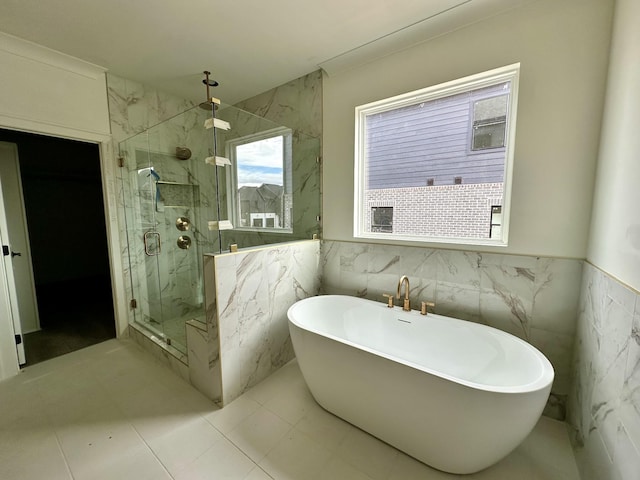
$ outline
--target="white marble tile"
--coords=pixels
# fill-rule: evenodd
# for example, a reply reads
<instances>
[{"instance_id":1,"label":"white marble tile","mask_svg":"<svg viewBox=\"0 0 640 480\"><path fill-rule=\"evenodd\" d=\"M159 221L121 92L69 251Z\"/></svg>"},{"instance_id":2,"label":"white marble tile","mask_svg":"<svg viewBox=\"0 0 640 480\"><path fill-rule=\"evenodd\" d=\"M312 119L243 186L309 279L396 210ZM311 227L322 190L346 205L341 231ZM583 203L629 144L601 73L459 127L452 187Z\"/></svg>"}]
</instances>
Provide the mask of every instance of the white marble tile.
<instances>
[{"instance_id":1,"label":"white marble tile","mask_svg":"<svg viewBox=\"0 0 640 480\"><path fill-rule=\"evenodd\" d=\"M573 336L576 327L578 303L581 288L582 266L582 261L570 259L546 259L540 258L536 267L533 313L533 327Z\"/></svg>"},{"instance_id":2,"label":"white marble tile","mask_svg":"<svg viewBox=\"0 0 640 480\"><path fill-rule=\"evenodd\" d=\"M319 241L306 241L272 246L215 257L217 289L217 303L219 323L222 376L223 405L231 401L293 358L294 353L289 337L286 310L298 299L318 293L320 284L317 270L319 263Z\"/></svg>"},{"instance_id":3,"label":"white marble tile","mask_svg":"<svg viewBox=\"0 0 640 480\"><path fill-rule=\"evenodd\" d=\"M577 331L575 380L570 399L570 420L576 432L577 461L584 478L615 479L629 478L629 472L636 472L639 459L637 447L640 443L640 413L635 399L638 352L636 311L638 300L637 293L586 262L584 270Z\"/></svg>"},{"instance_id":4,"label":"white marble tile","mask_svg":"<svg viewBox=\"0 0 640 480\"><path fill-rule=\"evenodd\" d=\"M640 453L637 444L634 444L624 426L620 425L617 434L614 462L615 466L615 480L620 480L631 479L638 475L640 471Z\"/></svg>"},{"instance_id":5,"label":"white marble tile","mask_svg":"<svg viewBox=\"0 0 640 480\"><path fill-rule=\"evenodd\" d=\"M457 283L439 282L437 289L431 296L436 305L433 309L436 313L443 315L479 323L484 323L483 319L480 314L480 291L475 288L467 288Z\"/></svg>"},{"instance_id":6,"label":"white marble tile","mask_svg":"<svg viewBox=\"0 0 640 480\"><path fill-rule=\"evenodd\" d=\"M220 402L222 398L221 372L217 342L211 342L209 333L206 324L201 323L194 320L187 322L186 327L188 351L188 357L189 379L190 383L211 400L216 402Z\"/></svg>"},{"instance_id":7,"label":"white marble tile","mask_svg":"<svg viewBox=\"0 0 640 480\"><path fill-rule=\"evenodd\" d=\"M443 282L462 285L468 288L480 288L480 264L482 257L480 253L449 250L439 250L437 253L438 258L437 271L437 279L438 283Z\"/></svg>"},{"instance_id":8,"label":"white marble tile","mask_svg":"<svg viewBox=\"0 0 640 480\"><path fill-rule=\"evenodd\" d=\"M559 395L568 395L570 391L573 371L571 367L573 351L574 336L565 335L542 329L532 328L530 334L530 343L544 353L553 366L555 375L552 392Z\"/></svg>"},{"instance_id":9,"label":"white marble tile","mask_svg":"<svg viewBox=\"0 0 640 480\"><path fill-rule=\"evenodd\" d=\"M505 331L526 340L530 340L531 326L532 305L531 301L518 296L504 289L497 289L493 290L485 290L480 293L480 317L483 323L488 325Z\"/></svg>"}]
</instances>

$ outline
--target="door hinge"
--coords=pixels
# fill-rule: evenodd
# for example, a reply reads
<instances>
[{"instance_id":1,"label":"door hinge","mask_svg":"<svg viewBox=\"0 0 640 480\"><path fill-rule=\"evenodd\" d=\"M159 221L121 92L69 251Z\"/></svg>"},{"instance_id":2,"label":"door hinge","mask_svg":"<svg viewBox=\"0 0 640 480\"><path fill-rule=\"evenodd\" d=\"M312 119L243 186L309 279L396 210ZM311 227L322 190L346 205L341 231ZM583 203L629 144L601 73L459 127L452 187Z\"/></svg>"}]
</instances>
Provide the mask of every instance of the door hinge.
<instances>
[{"instance_id":1,"label":"door hinge","mask_svg":"<svg viewBox=\"0 0 640 480\"><path fill-rule=\"evenodd\" d=\"M22 344L22 336L16 333L15 338L16 345L18 345Z\"/></svg>"},{"instance_id":2,"label":"door hinge","mask_svg":"<svg viewBox=\"0 0 640 480\"><path fill-rule=\"evenodd\" d=\"M130 308L132 309L136 309L137 307L137 301L135 298L130 300Z\"/></svg>"},{"instance_id":3,"label":"door hinge","mask_svg":"<svg viewBox=\"0 0 640 480\"><path fill-rule=\"evenodd\" d=\"M124 167L124 157L121 156L117 158L117 161L118 167Z\"/></svg>"},{"instance_id":4,"label":"door hinge","mask_svg":"<svg viewBox=\"0 0 640 480\"><path fill-rule=\"evenodd\" d=\"M10 251L9 246L3 245L2 245L2 252L4 256L6 256L10 255Z\"/></svg>"}]
</instances>

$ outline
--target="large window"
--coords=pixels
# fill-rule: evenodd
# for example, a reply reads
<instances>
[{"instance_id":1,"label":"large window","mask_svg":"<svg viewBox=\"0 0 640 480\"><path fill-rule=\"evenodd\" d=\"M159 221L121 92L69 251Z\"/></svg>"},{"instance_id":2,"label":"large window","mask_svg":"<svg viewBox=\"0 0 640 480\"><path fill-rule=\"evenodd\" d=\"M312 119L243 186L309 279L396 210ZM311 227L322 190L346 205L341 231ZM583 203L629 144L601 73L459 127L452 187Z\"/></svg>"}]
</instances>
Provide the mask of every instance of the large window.
<instances>
[{"instance_id":1,"label":"large window","mask_svg":"<svg viewBox=\"0 0 640 480\"><path fill-rule=\"evenodd\" d=\"M231 214L232 222L235 228L257 230L292 231L291 221L293 204L291 189L292 170L291 165L291 131L284 127L231 140L227 144L227 153L233 164L230 177L233 208Z\"/></svg>"},{"instance_id":2,"label":"large window","mask_svg":"<svg viewBox=\"0 0 640 480\"><path fill-rule=\"evenodd\" d=\"M354 233L355 237L476 244L507 244L515 125L519 64L502 68L356 107L355 216ZM496 224L496 205L500 206L500 228L486 228Z\"/></svg>"}]
</instances>

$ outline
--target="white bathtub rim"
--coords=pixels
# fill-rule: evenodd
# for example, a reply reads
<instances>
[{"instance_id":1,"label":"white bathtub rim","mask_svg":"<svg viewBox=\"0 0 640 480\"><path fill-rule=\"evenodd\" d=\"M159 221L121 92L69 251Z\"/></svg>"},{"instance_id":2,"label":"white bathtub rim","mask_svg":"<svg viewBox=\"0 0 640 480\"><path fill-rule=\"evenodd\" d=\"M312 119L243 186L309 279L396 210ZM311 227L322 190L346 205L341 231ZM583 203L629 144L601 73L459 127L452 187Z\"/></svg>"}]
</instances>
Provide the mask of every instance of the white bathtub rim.
<instances>
[{"instance_id":1,"label":"white bathtub rim","mask_svg":"<svg viewBox=\"0 0 640 480\"><path fill-rule=\"evenodd\" d=\"M469 323L489 329L500 335L508 337L533 353L540 366L540 375L532 381L516 385L505 386L479 383L460 378L401 358L354 342L344 338L324 332L320 329L301 324L295 317L295 310L301 303L321 296L326 297L352 298L378 304L378 302L358 297L352 297L345 295L320 295L299 300L290 307L287 312L288 321L299 328L369 353L426 373L473 389L497 393L525 394L550 389L554 379L554 370L552 365L543 353L531 344L522 339L502 330L483 324L478 324L464 320L431 313L429 315L450 320ZM405 312L397 309L395 314L421 316L418 311ZM386 305L380 302L380 307L387 309Z\"/></svg>"}]
</instances>

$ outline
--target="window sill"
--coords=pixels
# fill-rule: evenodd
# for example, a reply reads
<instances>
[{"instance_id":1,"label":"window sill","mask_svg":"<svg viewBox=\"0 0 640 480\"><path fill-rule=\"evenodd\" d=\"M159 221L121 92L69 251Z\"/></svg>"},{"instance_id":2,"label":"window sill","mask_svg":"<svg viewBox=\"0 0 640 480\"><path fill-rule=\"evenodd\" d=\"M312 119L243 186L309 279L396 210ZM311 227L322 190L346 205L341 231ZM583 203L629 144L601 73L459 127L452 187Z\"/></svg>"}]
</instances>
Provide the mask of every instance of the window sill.
<instances>
[{"instance_id":1,"label":"window sill","mask_svg":"<svg viewBox=\"0 0 640 480\"><path fill-rule=\"evenodd\" d=\"M426 244L449 245L489 246L496 247L507 247L509 243L500 239L486 239L464 238L434 237L427 237L391 234L371 233L354 234L354 239L380 240L385 243L390 244L396 243L400 244L404 244L408 243L425 245Z\"/></svg>"}]
</instances>

